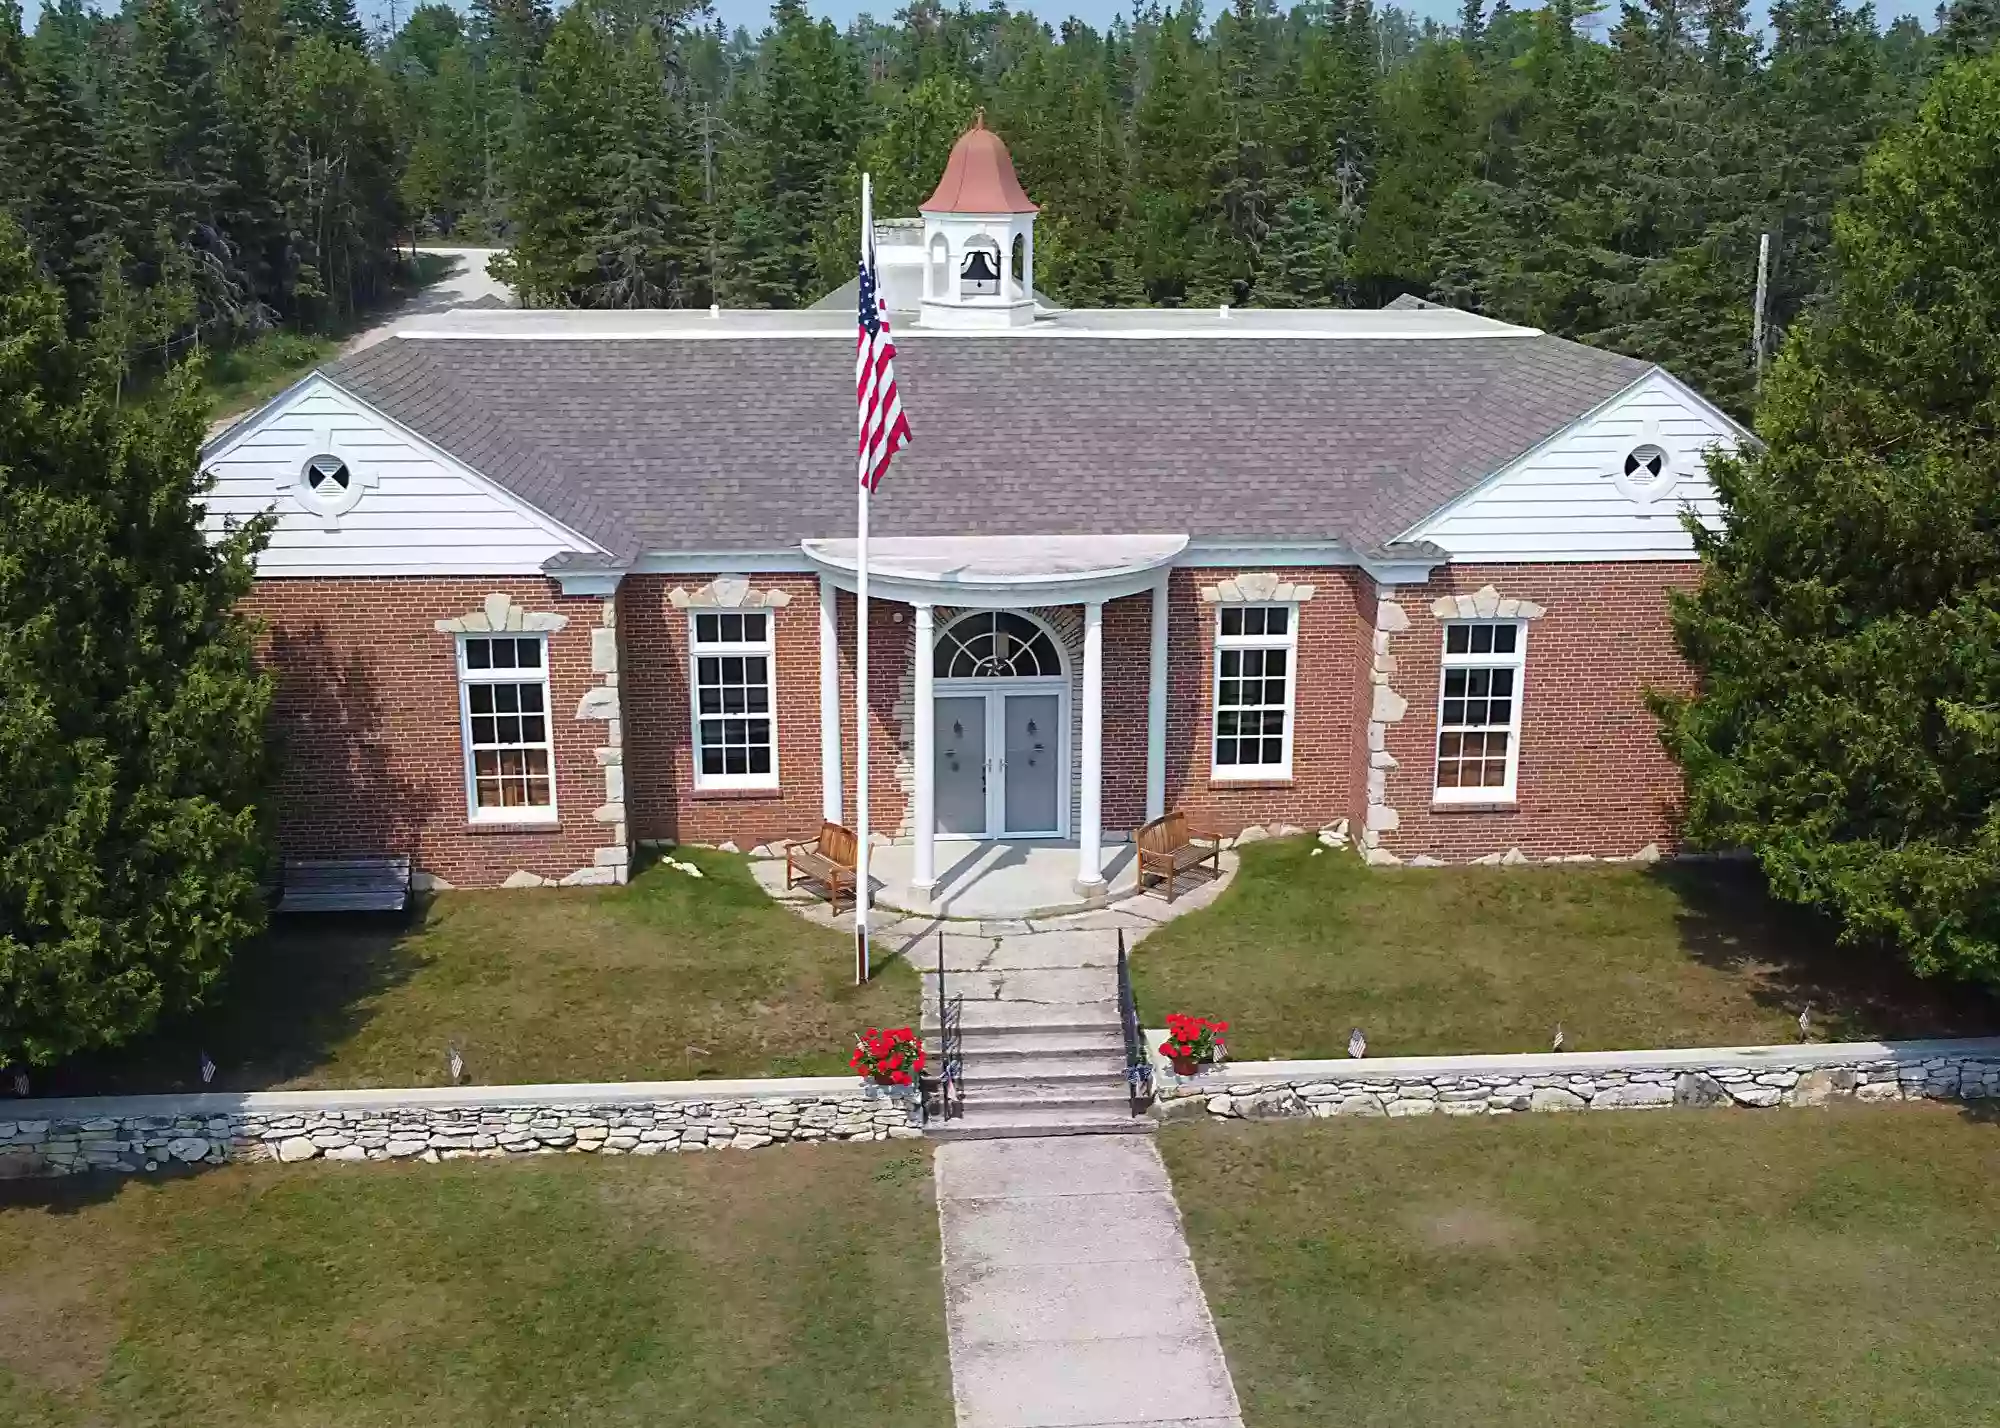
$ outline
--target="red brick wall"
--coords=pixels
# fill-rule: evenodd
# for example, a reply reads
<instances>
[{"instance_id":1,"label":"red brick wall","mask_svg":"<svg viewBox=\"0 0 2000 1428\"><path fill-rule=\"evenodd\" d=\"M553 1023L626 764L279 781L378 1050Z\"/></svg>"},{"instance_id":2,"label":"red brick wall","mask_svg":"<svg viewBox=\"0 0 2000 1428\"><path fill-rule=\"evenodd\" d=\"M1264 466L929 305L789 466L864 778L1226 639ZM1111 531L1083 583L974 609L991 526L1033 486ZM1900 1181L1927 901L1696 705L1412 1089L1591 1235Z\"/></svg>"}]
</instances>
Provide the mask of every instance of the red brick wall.
<instances>
[{"instance_id":1,"label":"red brick wall","mask_svg":"<svg viewBox=\"0 0 2000 1428\"><path fill-rule=\"evenodd\" d=\"M1671 640L1666 591L1694 585L1699 567L1692 563L1621 563L1447 566L1428 584L1389 591L1410 617L1410 630L1392 637L1397 666L1390 685L1410 702L1404 720L1389 726L1385 743L1400 765L1388 773L1387 801L1400 815L1400 828L1383 834L1383 845L1405 859L1422 853L1456 862L1516 847L1535 858L1578 853L1624 856L1652 841L1668 852L1675 841L1682 785L1678 770L1664 754L1644 699L1648 689L1687 691L1693 679ZM1429 606L1441 594L1471 594L1490 583L1504 597L1532 600L1547 612L1529 624L1515 806L1498 808L1432 804L1442 631Z\"/></svg>"},{"instance_id":2,"label":"red brick wall","mask_svg":"<svg viewBox=\"0 0 2000 1428\"><path fill-rule=\"evenodd\" d=\"M1103 614L1103 705L1101 822L1107 839L1126 837L1145 821L1145 805L1152 595L1147 593L1107 602ZM1073 752L1072 769L1081 771L1081 748ZM1173 659L1170 627L1170 689Z\"/></svg>"},{"instance_id":3,"label":"red brick wall","mask_svg":"<svg viewBox=\"0 0 2000 1428\"><path fill-rule=\"evenodd\" d=\"M1201 602L1199 589L1243 572L1224 569L1173 571L1170 583L1167 806L1187 810L1199 821L1228 832L1253 824L1288 823L1312 829L1342 817L1356 818L1363 786L1360 773L1365 738L1367 674L1375 603L1374 583L1359 570L1335 567L1276 571L1283 580L1314 585L1314 598L1299 607L1291 778L1287 780L1223 781L1211 778L1216 607ZM1137 643L1138 681L1144 687L1145 642Z\"/></svg>"},{"instance_id":4,"label":"red brick wall","mask_svg":"<svg viewBox=\"0 0 2000 1428\"><path fill-rule=\"evenodd\" d=\"M714 580L714 575L629 575L620 585L621 681L627 796L634 838L716 843L732 840L744 849L772 839L809 836L820 825L820 754L818 688L818 583L815 577L793 574L752 575L752 589L787 591L791 603L774 609L777 762L781 782L778 790L695 790L690 690L689 612L670 603L672 589L694 591Z\"/></svg>"},{"instance_id":5,"label":"red brick wall","mask_svg":"<svg viewBox=\"0 0 2000 1428\"><path fill-rule=\"evenodd\" d=\"M288 856L323 856L382 852L409 853L417 867L464 886L495 885L518 868L555 878L592 863L594 848L611 843L613 830L592 820L605 786L594 754L605 725L574 718L577 702L596 681L590 671L590 632L601 621L601 600L561 596L553 580L511 577L450 578L261 579L246 602L246 612L265 625L261 648L279 678L272 723L280 754L279 838ZM531 611L565 613L569 626L547 636L558 824L523 828L478 827L468 822L454 636L437 632L433 622L477 610L491 592L505 592Z\"/></svg>"},{"instance_id":6,"label":"red brick wall","mask_svg":"<svg viewBox=\"0 0 2000 1428\"><path fill-rule=\"evenodd\" d=\"M248 606L267 625L266 650L281 674L274 720L285 754L280 792L281 843L293 855L408 850L419 866L463 886L494 885L518 868L554 878L586 865L615 832L590 817L604 794L595 754L606 726L572 717L590 687L590 631L600 623L599 599L561 596L554 582L534 578L396 579L262 580ZM1686 689L1691 683L1667 629L1665 589L1693 584L1693 564L1447 566L1429 585L1393 590L1412 627L1393 637L1394 688L1410 702L1405 719L1389 727L1388 801L1402 821L1382 842L1403 858L1424 854L1459 861L1518 845L1529 856L1630 853L1649 841L1672 847L1681 779L1660 748L1643 698L1646 688ZM695 793L689 721L687 619L667 595L709 583L709 575L628 576L618 595L625 783L632 838L751 844L810 833L820 821L818 581L810 576L753 575L755 588L787 590L791 603L775 610L779 790ZM1278 572L1316 592L1300 610L1291 779L1240 784L1210 779L1215 611L1198 593L1237 571L1180 569L1171 575L1167 802L1229 832L1254 823L1320 824L1364 815L1375 586L1360 570L1324 568ZM499 589L529 608L569 614L570 626L549 638L558 825L499 831L466 821L454 644L432 622L468 613ZM1440 594L1471 593L1486 584L1547 609L1530 627L1517 803L1512 809L1432 807L1431 794L1441 631L1428 606ZM1127 834L1144 816L1150 594L1106 604L1103 822L1108 836ZM907 799L897 780L915 620L906 606L871 602L871 825L899 828ZM844 811L853 818L854 599L839 596Z\"/></svg>"}]
</instances>

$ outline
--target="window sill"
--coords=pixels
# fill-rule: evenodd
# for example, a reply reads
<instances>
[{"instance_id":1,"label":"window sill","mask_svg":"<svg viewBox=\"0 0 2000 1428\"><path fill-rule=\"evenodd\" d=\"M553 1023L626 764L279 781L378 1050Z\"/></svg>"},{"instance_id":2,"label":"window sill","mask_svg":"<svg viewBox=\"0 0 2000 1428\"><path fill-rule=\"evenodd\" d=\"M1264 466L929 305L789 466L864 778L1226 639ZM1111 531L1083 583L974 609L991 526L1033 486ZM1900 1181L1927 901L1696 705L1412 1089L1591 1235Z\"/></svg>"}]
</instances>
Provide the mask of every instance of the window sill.
<instances>
[{"instance_id":1,"label":"window sill","mask_svg":"<svg viewBox=\"0 0 2000 1428\"><path fill-rule=\"evenodd\" d=\"M476 836L521 835L549 835L561 832L560 820L556 817L510 819L508 820L495 819L487 820L468 820L462 829L465 833Z\"/></svg>"},{"instance_id":2,"label":"window sill","mask_svg":"<svg viewBox=\"0 0 2000 1428\"><path fill-rule=\"evenodd\" d=\"M1433 814L1474 813L1518 812L1518 801L1513 798L1487 798L1475 800L1443 800L1433 797L1430 807Z\"/></svg>"},{"instance_id":3,"label":"window sill","mask_svg":"<svg viewBox=\"0 0 2000 1428\"><path fill-rule=\"evenodd\" d=\"M1210 788L1229 789L1281 788L1293 786L1295 780L1291 774L1274 774L1251 776L1218 775L1212 772L1207 780Z\"/></svg>"},{"instance_id":4,"label":"window sill","mask_svg":"<svg viewBox=\"0 0 2000 1428\"><path fill-rule=\"evenodd\" d=\"M693 787L692 797L697 800L745 800L768 799L782 795L780 784L773 783L766 785L737 785L714 787Z\"/></svg>"}]
</instances>

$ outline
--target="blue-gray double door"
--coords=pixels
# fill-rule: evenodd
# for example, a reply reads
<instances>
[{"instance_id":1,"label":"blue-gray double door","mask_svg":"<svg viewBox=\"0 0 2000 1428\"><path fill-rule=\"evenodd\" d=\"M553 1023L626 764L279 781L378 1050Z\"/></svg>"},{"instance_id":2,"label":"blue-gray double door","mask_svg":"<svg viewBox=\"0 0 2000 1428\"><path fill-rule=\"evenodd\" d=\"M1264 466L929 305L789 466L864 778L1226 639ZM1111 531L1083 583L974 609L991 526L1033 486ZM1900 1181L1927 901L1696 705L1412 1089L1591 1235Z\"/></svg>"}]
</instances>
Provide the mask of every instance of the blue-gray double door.
<instances>
[{"instance_id":1,"label":"blue-gray double door","mask_svg":"<svg viewBox=\"0 0 2000 1428\"><path fill-rule=\"evenodd\" d=\"M1061 833L1061 697L1058 692L993 690L937 695L935 702L935 804L938 836L977 838L1057 836Z\"/></svg>"}]
</instances>

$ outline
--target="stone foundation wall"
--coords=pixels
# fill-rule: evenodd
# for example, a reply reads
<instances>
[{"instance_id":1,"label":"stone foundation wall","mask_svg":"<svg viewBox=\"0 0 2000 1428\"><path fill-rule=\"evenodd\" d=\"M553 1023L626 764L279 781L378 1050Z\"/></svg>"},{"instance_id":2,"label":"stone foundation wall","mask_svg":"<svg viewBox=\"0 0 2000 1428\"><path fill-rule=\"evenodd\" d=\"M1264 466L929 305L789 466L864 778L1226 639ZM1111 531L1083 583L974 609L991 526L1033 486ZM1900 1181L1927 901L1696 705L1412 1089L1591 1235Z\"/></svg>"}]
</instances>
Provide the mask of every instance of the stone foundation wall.
<instances>
[{"instance_id":1,"label":"stone foundation wall","mask_svg":"<svg viewBox=\"0 0 2000 1428\"><path fill-rule=\"evenodd\" d=\"M93 1171L144 1172L168 1166L252 1162L439 1160L561 1153L634 1154L757 1148L791 1142L915 1138L923 1133L912 1108L887 1098L873 1099L844 1077L834 1086L791 1088L774 1081L772 1093L701 1097L699 1091L627 1099L614 1087L597 1088L602 1097L558 1100L537 1095L538 1087L483 1088L474 1105L433 1092L331 1093L272 1093L10 1103L0 1107L0 1179Z\"/></svg>"},{"instance_id":2,"label":"stone foundation wall","mask_svg":"<svg viewBox=\"0 0 2000 1428\"><path fill-rule=\"evenodd\" d=\"M1384 1061L1239 1063L1186 1078L1155 1062L1158 1113L1167 1118L1207 1115L1229 1118L1460 1115L1679 1107L1769 1107L1825 1104L1834 1101L1970 1100L2000 1097L2000 1041L1893 1043L1605 1053L1559 1056L1398 1058Z\"/></svg>"}]
</instances>

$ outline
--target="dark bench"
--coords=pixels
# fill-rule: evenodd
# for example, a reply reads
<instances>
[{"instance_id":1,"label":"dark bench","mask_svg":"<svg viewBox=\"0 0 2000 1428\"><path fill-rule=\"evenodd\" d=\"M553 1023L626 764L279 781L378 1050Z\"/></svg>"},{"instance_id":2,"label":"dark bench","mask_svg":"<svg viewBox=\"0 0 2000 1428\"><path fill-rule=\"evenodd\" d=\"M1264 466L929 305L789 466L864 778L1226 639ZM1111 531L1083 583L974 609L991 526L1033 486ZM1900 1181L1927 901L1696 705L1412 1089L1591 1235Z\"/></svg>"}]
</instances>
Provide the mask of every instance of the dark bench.
<instances>
[{"instance_id":1,"label":"dark bench","mask_svg":"<svg viewBox=\"0 0 2000 1428\"><path fill-rule=\"evenodd\" d=\"M1176 891L1176 881L1208 862L1214 875L1219 877L1220 834L1192 826L1185 812L1175 811L1142 826L1132 834L1138 860L1138 886L1141 893L1147 889L1149 880L1164 882L1166 899L1171 903Z\"/></svg>"},{"instance_id":2,"label":"dark bench","mask_svg":"<svg viewBox=\"0 0 2000 1428\"><path fill-rule=\"evenodd\" d=\"M408 856L367 855L337 858L285 860L278 912L307 912L403 911L408 906L411 878L411 860Z\"/></svg>"},{"instance_id":3,"label":"dark bench","mask_svg":"<svg viewBox=\"0 0 2000 1428\"><path fill-rule=\"evenodd\" d=\"M853 830L837 823L825 822L816 838L790 844L787 848L787 890L801 883L817 883L823 887L830 904L838 906L843 889L850 898L854 895L859 841Z\"/></svg>"}]
</instances>

